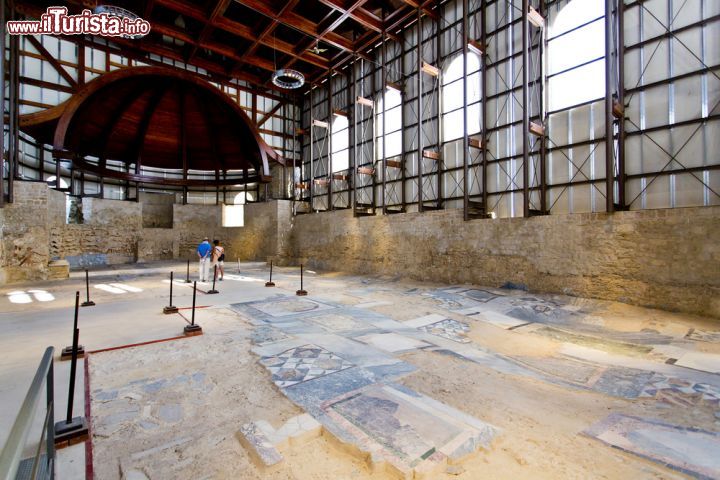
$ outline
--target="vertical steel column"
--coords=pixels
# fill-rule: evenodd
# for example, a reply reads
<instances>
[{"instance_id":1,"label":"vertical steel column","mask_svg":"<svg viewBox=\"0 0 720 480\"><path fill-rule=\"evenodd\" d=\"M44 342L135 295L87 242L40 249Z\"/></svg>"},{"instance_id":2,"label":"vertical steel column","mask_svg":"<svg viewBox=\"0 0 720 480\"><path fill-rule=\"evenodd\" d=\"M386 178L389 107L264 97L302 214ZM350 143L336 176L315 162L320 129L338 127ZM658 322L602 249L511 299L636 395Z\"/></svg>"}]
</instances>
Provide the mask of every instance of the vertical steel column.
<instances>
[{"instance_id":1,"label":"vertical steel column","mask_svg":"<svg viewBox=\"0 0 720 480\"><path fill-rule=\"evenodd\" d=\"M522 87L523 93L523 117L522 121L523 129L522 135L523 147L523 151L523 216L528 218L530 214L529 201L529 150L530 100L529 83L530 79L529 70L529 48L530 50L528 13L529 11L529 0L522 0L522 49L523 83Z\"/></svg>"},{"instance_id":2,"label":"vertical steel column","mask_svg":"<svg viewBox=\"0 0 720 480\"><path fill-rule=\"evenodd\" d=\"M387 169L386 146L387 141L386 137L387 105L386 99L387 85L387 70L386 72L387 57L386 34L383 28L382 35L382 65L381 69L382 81L383 117L382 124L382 137L383 141L382 146L383 169L382 188L382 198L383 204L382 208L383 214L387 214L387 204L386 189ZM383 11L383 20L384 18L384 9Z\"/></svg>"},{"instance_id":3,"label":"vertical steel column","mask_svg":"<svg viewBox=\"0 0 720 480\"><path fill-rule=\"evenodd\" d=\"M437 77L437 110L436 114L437 152L440 157L436 160L437 164L437 209L442 208L444 199L443 182L443 169L444 161L442 149L442 98L440 90L442 75L442 54L441 31L442 8L440 8L440 1L437 1L438 7L438 15L435 24L436 57L435 64L439 72Z\"/></svg>"},{"instance_id":4,"label":"vertical steel column","mask_svg":"<svg viewBox=\"0 0 720 480\"><path fill-rule=\"evenodd\" d=\"M186 111L185 98L186 92L181 88L180 95L180 127L179 131L180 137L181 160L183 172L183 178L186 182L188 179L188 164L186 142ZM188 185L183 185L183 197L182 204L185 205L188 203Z\"/></svg>"},{"instance_id":5,"label":"vertical steel column","mask_svg":"<svg viewBox=\"0 0 720 480\"><path fill-rule=\"evenodd\" d=\"M0 96L2 99L2 114L0 120L0 208L4 207L5 199L4 170L5 162L5 112L4 108L5 94L5 60L5 33L0 36L0 52L2 52L2 61L0 63L0 87ZM6 25L6 0L0 0L0 25Z\"/></svg>"},{"instance_id":6,"label":"vertical steel column","mask_svg":"<svg viewBox=\"0 0 720 480\"><path fill-rule=\"evenodd\" d=\"M613 108L612 85L612 64L613 30L612 32L613 21L612 17L613 11L612 0L605 0L605 111L605 156L606 178L606 212L614 212L614 123Z\"/></svg>"},{"instance_id":7,"label":"vertical steel column","mask_svg":"<svg viewBox=\"0 0 720 480\"><path fill-rule=\"evenodd\" d=\"M401 183L401 210L405 213L406 205L406 184L406 157L405 140L404 136L405 132L405 108L406 94L404 69L406 52L404 31L401 39L400 82L403 87L401 94L400 112L401 130L401 169L400 173Z\"/></svg>"},{"instance_id":8,"label":"vertical steel column","mask_svg":"<svg viewBox=\"0 0 720 480\"><path fill-rule=\"evenodd\" d=\"M417 94L418 124L417 128L418 142L417 158L418 196L418 211L423 213L423 158L422 154L423 148L423 116L424 116L422 99L423 91L422 85L423 81L422 74L422 45L423 41L422 18L422 10L418 6L417 13Z\"/></svg>"},{"instance_id":9,"label":"vertical steel column","mask_svg":"<svg viewBox=\"0 0 720 480\"><path fill-rule=\"evenodd\" d=\"M488 147L487 122L487 57L488 56L487 47L486 12L487 7L486 0L481 0L482 21L481 26L481 42L483 50L481 57L481 91L482 113L481 146L482 176L482 202L484 213L488 213L487 173L488 161L487 151Z\"/></svg>"},{"instance_id":10,"label":"vertical steel column","mask_svg":"<svg viewBox=\"0 0 720 480\"><path fill-rule=\"evenodd\" d=\"M358 174L357 170L358 166L357 157L358 153L357 146L357 138L358 104L357 99L358 95L357 88L357 75L356 71L357 65L357 54L354 54L354 60L350 66L351 72L351 100L353 103L352 113L353 111L352 122L348 122L351 129L352 146L352 150L349 154L350 162L352 173L349 177L352 182L352 197L349 202L353 210L353 216L357 218L357 190Z\"/></svg>"},{"instance_id":11,"label":"vertical steel column","mask_svg":"<svg viewBox=\"0 0 720 480\"><path fill-rule=\"evenodd\" d=\"M289 104L287 102L282 108L282 112L283 118L282 122L283 134L283 155L285 159L284 165L282 167L282 189L280 193L280 198L285 200L287 191L287 169L288 149L287 145L288 143L287 139L288 131L287 112Z\"/></svg>"},{"instance_id":12,"label":"vertical steel column","mask_svg":"<svg viewBox=\"0 0 720 480\"><path fill-rule=\"evenodd\" d=\"M373 149L372 148L373 164L375 167L377 163L375 158L377 155L376 149L377 149L376 141L377 123L377 102L374 102L374 105L372 115L372 126L371 133ZM377 85L376 78L378 70L378 66L376 65L372 67L372 73L370 77L371 83L371 91L373 96L377 96ZM375 173L372 177L372 208L374 213L377 206L376 189L376 180L377 168L375 168ZM384 105L384 92L381 93L383 100L383 107Z\"/></svg>"},{"instance_id":13,"label":"vertical steel column","mask_svg":"<svg viewBox=\"0 0 720 480\"><path fill-rule=\"evenodd\" d=\"M333 106L332 69L328 69L327 88L328 126L326 130L328 165L327 177L328 183L328 210L334 210L333 191L333 184L332 151L332 124L334 119Z\"/></svg>"},{"instance_id":14,"label":"vertical steel column","mask_svg":"<svg viewBox=\"0 0 720 480\"><path fill-rule=\"evenodd\" d=\"M623 116L618 119L618 192L617 203L622 211L625 209L625 123L624 115L625 101L624 68L624 52L625 48L624 43L624 0L618 0L616 5L617 23L618 28L617 43L618 87L618 102L623 112Z\"/></svg>"},{"instance_id":15,"label":"vertical steel column","mask_svg":"<svg viewBox=\"0 0 720 480\"><path fill-rule=\"evenodd\" d=\"M314 108L313 101L314 103L313 92L314 88L311 85L310 94L309 117L310 123L309 127L310 133L310 168L308 184L307 188L309 193L309 204L310 212L312 213L314 209L314 201L313 197L314 191L314 148L315 150L314 141L314 119L313 112Z\"/></svg>"},{"instance_id":16,"label":"vertical steel column","mask_svg":"<svg viewBox=\"0 0 720 480\"><path fill-rule=\"evenodd\" d=\"M18 87L19 75L18 71L19 51L18 45L20 37L12 34L9 38L10 57L9 55L9 114L8 157L8 183L7 190L9 203L13 203L14 191L14 183L17 173L18 150L19 144L18 128L19 92ZM10 19L16 19L15 5L15 1L9 1ZM4 60L4 50L3 52L3 62Z\"/></svg>"},{"instance_id":17,"label":"vertical steel column","mask_svg":"<svg viewBox=\"0 0 720 480\"><path fill-rule=\"evenodd\" d=\"M539 114L540 120L547 130L547 117L545 107L545 81L544 54L547 49L547 30L548 26L546 21L545 27L540 31L541 37L538 46L539 52L538 56L540 69L540 93L538 96L540 104L539 107ZM546 174L547 135L541 136L540 153L540 210L543 215L547 214L547 204L546 193L547 187ZM544 18L548 18L546 10L546 0L540 0L539 7L539 11Z\"/></svg>"},{"instance_id":18,"label":"vertical steel column","mask_svg":"<svg viewBox=\"0 0 720 480\"><path fill-rule=\"evenodd\" d=\"M468 0L463 0L463 4L462 34L463 48L462 46L463 58L463 214L465 222L469 220L469 174L468 161L469 157L468 152L469 148L468 139L467 110L467 70L468 48Z\"/></svg>"}]
</instances>

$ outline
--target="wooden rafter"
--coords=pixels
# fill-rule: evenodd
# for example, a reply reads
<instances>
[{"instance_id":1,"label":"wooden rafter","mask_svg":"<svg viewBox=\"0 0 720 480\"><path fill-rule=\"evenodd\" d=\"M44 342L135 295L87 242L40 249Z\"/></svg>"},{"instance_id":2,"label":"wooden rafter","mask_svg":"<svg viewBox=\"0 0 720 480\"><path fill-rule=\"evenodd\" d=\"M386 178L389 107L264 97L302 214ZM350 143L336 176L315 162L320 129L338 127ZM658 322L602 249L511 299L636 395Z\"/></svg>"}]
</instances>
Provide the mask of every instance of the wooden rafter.
<instances>
[{"instance_id":1,"label":"wooden rafter","mask_svg":"<svg viewBox=\"0 0 720 480\"><path fill-rule=\"evenodd\" d=\"M38 51L49 64L59 73L62 78L66 80L73 89L77 87L77 82L64 67L60 64L58 60L53 57L42 44L41 42L31 35L26 36L26 38Z\"/></svg>"}]
</instances>

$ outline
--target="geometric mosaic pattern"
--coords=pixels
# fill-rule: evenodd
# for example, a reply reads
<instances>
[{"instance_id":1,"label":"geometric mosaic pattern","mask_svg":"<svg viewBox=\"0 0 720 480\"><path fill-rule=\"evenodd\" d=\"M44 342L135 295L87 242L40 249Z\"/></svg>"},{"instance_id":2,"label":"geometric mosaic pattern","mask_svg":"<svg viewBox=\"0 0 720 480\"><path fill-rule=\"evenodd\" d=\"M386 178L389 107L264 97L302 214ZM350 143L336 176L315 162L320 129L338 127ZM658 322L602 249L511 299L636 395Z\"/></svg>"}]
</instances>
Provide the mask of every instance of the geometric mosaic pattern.
<instances>
[{"instance_id":1,"label":"geometric mosaic pattern","mask_svg":"<svg viewBox=\"0 0 720 480\"><path fill-rule=\"evenodd\" d=\"M685 337L690 340L707 342L716 343L720 343L720 332L716 331L704 331L691 328L688 333Z\"/></svg>"},{"instance_id":2,"label":"geometric mosaic pattern","mask_svg":"<svg viewBox=\"0 0 720 480\"><path fill-rule=\"evenodd\" d=\"M259 361L271 372L273 382L279 387L283 388L343 370L355 365L334 354L316 345L305 345L290 349L276 355L264 357Z\"/></svg>"},{"instance_id":3,"label":"geometric mosaic pattern","mask_svg":"<svg viewBox=\"0 0 720 480\"><path fill-rule=\"evenodd\" d=\"M616 448L653 461L697 478L720 478L720 433L702 430L695 428L668 424L655 420L614 413L589 428L583 433Z\"/></svg>"},{"instance_id":4,"label":"geometric mosaic pattern","mask_svg":"<svg viewBox=\"0 0 720 480\"><path fill-rule=\"evenodd\" d=\"M700 405L707 405L716 409L720 408L720 391L710 385L702 383L697 383L675 378L669 378L658 374L646 385L639 397L644 398L654 398L663 403L674 406L683 407L688 407Z\"/></svg>"},{"instance_id":5,"label":"geometric mosaic pattern","mask_svg":"<svg viewBox=\"0 0 720 480\"><path fill-rule=\"evenodd\" d=\"M457 342L462 343L469 343L470 341L465 335L470 329L468 324L451 319L445 319L435 323L419 327L418 330Z\"/></svg>"}]
</instances>

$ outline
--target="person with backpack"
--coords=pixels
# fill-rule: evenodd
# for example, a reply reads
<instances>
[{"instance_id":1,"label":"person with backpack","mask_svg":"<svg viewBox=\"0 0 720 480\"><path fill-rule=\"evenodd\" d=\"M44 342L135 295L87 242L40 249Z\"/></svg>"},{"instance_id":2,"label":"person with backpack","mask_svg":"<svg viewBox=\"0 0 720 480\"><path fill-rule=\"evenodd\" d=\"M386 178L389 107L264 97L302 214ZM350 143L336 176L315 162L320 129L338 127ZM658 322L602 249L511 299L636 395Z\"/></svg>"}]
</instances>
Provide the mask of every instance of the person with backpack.
<instances>
[{"instance_id":1,"label":"person with backpack","mask_svg":"<svg viewBox=\"0 0 720 480\"><path fill-rule=\"evenodd\" d=\"M220 245L220 241L216 239L213 242L214 246L212 256L212 262L213 266L217 266L217 272L219 275L219 281L222 281L224 276L224 267L225 251L224 247Z\"/></svg>"}]
</instances>

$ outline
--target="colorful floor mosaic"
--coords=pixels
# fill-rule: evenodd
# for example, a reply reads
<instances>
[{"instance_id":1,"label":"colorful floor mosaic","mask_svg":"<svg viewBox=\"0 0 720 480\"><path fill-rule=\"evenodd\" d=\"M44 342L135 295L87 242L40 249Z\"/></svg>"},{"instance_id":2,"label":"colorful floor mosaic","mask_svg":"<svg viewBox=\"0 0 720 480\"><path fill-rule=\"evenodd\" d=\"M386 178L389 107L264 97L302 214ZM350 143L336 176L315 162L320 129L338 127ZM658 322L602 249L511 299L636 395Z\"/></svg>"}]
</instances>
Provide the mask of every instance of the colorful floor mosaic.
<instances>
[{"instance_id":1,"label":"colorful floor mosaic","mask_svg":"<svg viewBox=\"0 0 720 480\"><path fill-rule=\"evenodd\" d=\"M481 448L487 448L498 432L496 428L425 396L398 385L375 384L328 401L322 407L330 420L354 437L364 451L370 452L375 462L386 461L403 474L413 471L427 473L439 472L450 461L461 459Z\"/></svg>"},{"instance_id":2,"label":"colorful floor mosaic","mask_svg":"<svg viewBox=\"0 0 720 480\"><path fill-rule=\"evenodd\" d=\"M690 340L715 343L720 343L720 332L716 331L707 331L699 330L691 328L685 338Z\"/></svg>"},{"instance_id":3,"label":"colorful floor mosaic","mask_svg":"<svg viewBox=\"0 0 720 480\"><path fill-rule=\"evenodd\" d=\"M696 383L676 378L669 378L663 375L657 374L652 377L638 397L643 398L654 398L671 406L686 407L705 405L715 409L720 409L720 390L710 385L703 383Z\"/></svg>"},{"instance_id":4,"label":"colorful floor mosaic","mask_svg":"<svg viewBox=\"0 0 720 480\"><path fill-rule=\"evenodd\" d=\"M460 343L468 343L471 341L466 337L466 333L471 329L468 324L451 319L446 319L432 324L419 327L417 329L427 333L451 340Z\"/></svg>"},{"instance_id":5,"label":"colorful floor mosaic","mask_svg":"<svg viewBox=\"0 0 720 480\"><path fill-rule=\"evenodd\" d=\"M300 347L290 349L273 356L264 357L259 361L271 372L273 382L279 387L283 388L347 369L355 365L320 347L308 344Z\"/></svg>"},{"instance_id":6,"label":"colorful floor mosaic","mask_svg":"<svg viewBox=\"0 0 720 480\"><path fill-rule=\"evenodd\" d=\"M720 433L666 424L658 421L614 413L588 429L583 433L614 447L653 461L687 474L704 479L720 479Z\"/></svg>"}]
</instances>

